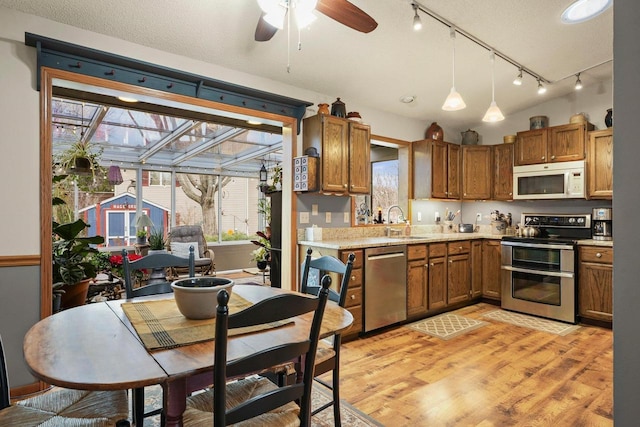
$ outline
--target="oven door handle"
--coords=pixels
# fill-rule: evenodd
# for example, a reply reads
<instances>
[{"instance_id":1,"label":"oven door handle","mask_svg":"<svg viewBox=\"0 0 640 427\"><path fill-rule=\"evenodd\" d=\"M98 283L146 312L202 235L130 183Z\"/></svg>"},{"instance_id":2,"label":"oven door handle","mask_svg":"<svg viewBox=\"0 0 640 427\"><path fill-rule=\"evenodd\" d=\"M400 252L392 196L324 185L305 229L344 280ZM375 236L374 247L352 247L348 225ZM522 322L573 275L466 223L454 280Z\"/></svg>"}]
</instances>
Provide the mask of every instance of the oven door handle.
<instances>
[{"instance_id":1,"label":"oven door handle","mask_svg":"<svg viewBox=\"0 0 640 427\"><path fill-rule=\"evenodd\" d=\"M506 246L531 248L550 249L572 250L575 248L571 245L561 244L551 244L533 243L519 242L505 241L501 241L501 245Z\"/></svg>"},{"instance_id":2,"label":"oven door handle","mask_svg":"<svg viewBox=\"0 0 640 427\"><path fill-rule=\"evenodd\" d=\"M541 270L535 270L522 268L505 265L501 265L501 269L510 271L542 275L557 277L570 278L574 278L574 273L564 272L547 271Z\"/></svg>"}]
</instances>

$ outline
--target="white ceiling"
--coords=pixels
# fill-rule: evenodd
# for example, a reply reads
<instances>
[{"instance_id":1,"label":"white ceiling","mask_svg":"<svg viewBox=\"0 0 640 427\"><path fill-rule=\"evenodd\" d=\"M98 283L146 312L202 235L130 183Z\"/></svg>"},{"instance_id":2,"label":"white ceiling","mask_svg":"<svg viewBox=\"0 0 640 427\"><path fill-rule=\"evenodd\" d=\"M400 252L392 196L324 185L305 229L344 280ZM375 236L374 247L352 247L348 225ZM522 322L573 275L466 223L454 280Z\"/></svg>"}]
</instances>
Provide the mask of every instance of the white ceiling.
<instances>
[{"instance_id":1,"label":"white ceiling","mask_svg":"<svg viewBox=\"0 0 640 427\"><path fill-rule=\"evenodd\" d=\"M479 123L491 100L491 65L489 52L458 34L456 44L456 87L466 101L467 109L456 112L444 112L440 108L451 87L451 41L448 27L421 13L423 28L419 33L412 30L413 11L410 0L350 0L378 21L378 27L367 35L352 30L323 15L308 29L302 30L302 50L296 50L297 30L291 31L290 73L287 73L287 30L280 31L268 42L254 42L254 30L261 13L256 0L121 0L99 1L75 0L0 0L0 5L132 42L260 76L327 95L327 99L309 99L313 103L331 102L338 96L347 104L347 111L373 108L420 120L444 122L455 128ZM613 38L613 8L590 21L574 25L564 25L560 20L561 13L573 0L421 0L420 4L553 83L544 97L551 98L572 92L576 73L583 71L581 78L585 86L612 78ZM525 74L524 84L518 88L511 83L517 73L516 67L496 57L495 67L496 101L506 116L540 102L541 96L536 93L537 81ZM398 99L405 95L417 96L413 104L402 104Z\"/></svg>"}]
</instances>

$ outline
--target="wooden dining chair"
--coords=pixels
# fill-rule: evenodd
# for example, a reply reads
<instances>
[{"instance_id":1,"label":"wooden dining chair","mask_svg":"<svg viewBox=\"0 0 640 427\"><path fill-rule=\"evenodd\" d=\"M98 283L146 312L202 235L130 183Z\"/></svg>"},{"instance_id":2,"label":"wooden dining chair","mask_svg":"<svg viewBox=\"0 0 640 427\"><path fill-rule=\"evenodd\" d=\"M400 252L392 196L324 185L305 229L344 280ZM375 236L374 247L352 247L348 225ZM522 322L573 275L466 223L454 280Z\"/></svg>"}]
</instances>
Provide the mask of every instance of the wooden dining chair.
<instances>
[{"instance_id":1,"label":"wooden dining chair","mask_svg":"<svg viewBox=\"0 0 640 427\"><path fill-rule=\"evenodd\" d=\"M0 426L34 426L47 425L64 427L69 426L111 427L115 425L128 426L128 405L126 391L92 391L76 390L54 387L47 391L34 397L16 402L11 405L8 375L2 339L0 335Z\"/></svg>"},{"instance_id":2,"label":"wooden dining chair","mask_svg":"<svg viewBox=\"0 0 640 427\"><path fill-rule=\"evenodd\" d=\"M172 293L171 282L166 278L168 269L177 267L188 268L189 277L195 277L195 262L194 247L190 246L188 257L181 257L166 252L152 253L134 261L128 261L128 253L126 249L122 250L123 270L126 298L131 299L138 297L168 293ZM161 414L161 426L165 425L163 408L157 408L148 412L144 412L144 388L137 388L132 390L132 407L133 419L136 426L143 426L144 419ZM148 280L139 287L134 287L134 280L137 275L145 275ZM136 272L144 272L139 274Z\"/></svg>"},{"instance_id":3,"label":"wooden dining chair","mask_svg":"<svg viewBox=\"0 0 640 427\"><path fill-rule=\"evenodd\" d=\"M336 292L330 288L329 299L339 304L340 307L344 307L346 302L348 288L355 259L355 253L350 253L346 264L332 256L322 256L318 258L312 258L312 249L308 248L302 270L301 292L310 294L317 295L320 288L318 279L321 275L334 273L340 277L339 286ZM327 339L320 341L316 355L315 372L316 377L330 371L332 372L332 384L328 383L319 379L315 379L332 390L332 400L315 409L313 415L333 405L334 415L334 426L341 427L340 404L339 376L340 358L341 334L336 334L329 338L330 344L326 343Z\"/></svg>"},{"instance_id":4,"label":"wooden dining chair","mask_svg":"<svg viewBox=\"0 0 640 427\"><path fill-rule=\"evenodd\" d=\"M313 378L313 369L321 324L325 309L331 278L326 275L322 281L322 289L317 297L306 296L298 293L284 293L259 302L233 315L229 315L228 306L229 294L224 290L219 292L216 318L215 343L214 386L212 390L189 397L183 419L185 426L207 426L221 427L251 419L246 425L266 427L300 426L307 427L311 422L311 394ZM303 339L267 348L239 359L227 362L227 338L229 329L260 325L307 314L314 313L308 334ZM305 361L304 374L301 382L279 386L264 377L253 374L273 365L302 357ZM227 384L228 378L244 378Z\"/></svg>"}]
</instances>

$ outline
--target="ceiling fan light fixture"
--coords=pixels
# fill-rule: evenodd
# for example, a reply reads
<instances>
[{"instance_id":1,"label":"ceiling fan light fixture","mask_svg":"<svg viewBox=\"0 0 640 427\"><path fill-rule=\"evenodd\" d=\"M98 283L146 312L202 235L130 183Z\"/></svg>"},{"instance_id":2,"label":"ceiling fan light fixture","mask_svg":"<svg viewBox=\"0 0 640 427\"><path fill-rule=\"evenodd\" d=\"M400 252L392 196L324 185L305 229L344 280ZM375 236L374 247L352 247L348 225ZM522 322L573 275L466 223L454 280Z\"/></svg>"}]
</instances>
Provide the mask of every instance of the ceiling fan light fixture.
<instances>
[{"instance_id":1,"label":"ceiling fan light fixture","mask_svg":"<svg viewBox=\"0 0 640 427\"><path fill-rule=\"evenodd\" d=\"M442 110L449 111L457 111L466 108L466 105L460 94L456 91L455 87L452 87L450 92L445 101L442 107Z\"/></svg>"},{"instance_id":2,"label":"ceiling fan light fixture","mask_svg":"<svg viewBox=\"0 0 640 427\"><path fill-rule=\"evenodd\" d=\"M583 85L580 78L580 74L579 72L576 76L576 80L574 88L576 89L574 90L579 90L583 88Z\"/></svg>"},{"instance_id":3,"label":"ceiling fan light fixture","mask_svg":"<svg viewBox=\"0 0 640 427\"><path fill-rule=\"evenodd\" d=\"M599 15L609 8L612 4L614 0L577 0L567 7L563 12L561 16L562 23L573 24L584 22L593 18Z\"/></svg>"},{"instance_id":4,"label":"ceiling fan light fixture","mask_svg":"<svg viewBox=\"0 0 640 427\"><path fill-rule=\"evenodd\" d=\"M279 9L283 8L281 4L280 0L257 0L258 4L262 11L266 14L274 13L275 12Z\"/></svg>"},{"instance_id":5,"label":"ceiling fan light fixture","mask_svg":"<svg viewBox=\"0 0 640 427\"><path fill-rule=\"evenodd\" d=\"M520 67L519 72L518 76L513 80L513 84L517 86L521 86L522 85L523 71Z\"/></svg>"},{"instance_id":6,"label":"ceiling fan light fixture","mask_svg":"<svg viewBox=\"0 0 640 427\"><path fill-rule=\"evenodd\" d=\"M422 29L422 24L420 16L418 14L418 6L414 3L413 2L412 6L414 10L413 25L413 27L414 31L418 31Z\"/></svg>"},{"instance_id":7,"label":"ceiling fan light fixture","mask_svg":"<svg viewBox=\"0 0 640 427\"><path fill-rule=\"evenodd\" d=\"M295 10L296 23L299 28L305 28L312 24L317 18L313 12L313 9L306 9L298 7Z\"/></svg>"},{"instance_id":8,"label":"ceiling fan light fixture","mask_svg":"<svg viewBox=\"0 0 640 427\"><path fill-rule=\"evenodd\" d=\"M282 7L277 8L279 9L275 9L271 12L266 12L263 18L266 22L276 28L282 30L284 27L284 22L286 13L286 9Z\"/></svg>"}]
</instances>

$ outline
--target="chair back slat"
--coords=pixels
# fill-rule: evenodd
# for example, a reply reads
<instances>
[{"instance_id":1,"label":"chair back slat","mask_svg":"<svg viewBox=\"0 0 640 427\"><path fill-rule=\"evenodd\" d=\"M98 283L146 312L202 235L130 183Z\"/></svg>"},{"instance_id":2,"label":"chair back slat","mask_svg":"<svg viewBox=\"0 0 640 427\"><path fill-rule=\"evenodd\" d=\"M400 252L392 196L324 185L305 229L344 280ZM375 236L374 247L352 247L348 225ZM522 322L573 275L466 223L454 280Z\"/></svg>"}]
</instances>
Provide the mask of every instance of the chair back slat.
<instances>
[{"instance_id":1,"label":"chair back slat","mask_svg":"<svg viewBox=\"0 0 640 427\"><path fill-rule=\"evenodd\" d=\"M8 373L7 369L6 362L2 340L2 338L0 335L0 410L1 410L10 406L10 389L8 379Z\"/></svg>"},{"instance_id":2,"label":"chair back slat","mask_svg":"<svg viewBox=\"0 0 640 427\"><path fill-rule=\"evenodd\" d=\"M302 427L310 425L310 396L313 377L313 371L321 324L328 296L328 290L332 279L326 275L322 280L322 290L316 298L295 294L284 294L271 297L233 315L229 315L228 307L229 295L225 290L219 291L217 301L214 376L214 426L219 427L249 419L277 408L288 402L298 401L300 405L300 418ZM290 317L302 315L313 312L313 318L308 335L305 339L268 348L237 360L227 363L227 343L229 327L242 327L282 320ZM299 358L305 359L305 370L302 382L294 385L281 387L257 396L229 410L226 409L226 379L231 376L249 375L266 367L278 365Z\"/></svg>"},{"instance_id":3,"label":"chair back slat","mask_svg":"<svg viewBox=\"0 0 640 427\"><path fill-rule=\"evenodd\" d=\"M308 248L306 256L302 268L303 272L301 286L301 292L314 295L317 295L320 288L319 284L313 283L309 283L310 275L309 273L311 268L319 270L320 274L333 273L340 275L340 286L337 292L332 289L330 291L329 299L337 303L342 307L345 306L347 294L355 257L354 253L349 254L348 259L346 264L340 260L332 256L322 256L318 258L312 258L312 249Z\"/></svg>"},{"instance_id":4,"label":"chair back slat","mask_svg":"<svg viewBox=\"0 0 640 427\"><path fill-rule=\"evenodd\" d=\"M166 280L143 286L136 288L133 285L133 275L135 271L159 269L164 269L174 267L187 267L189 270L189 277L195 277L195 258L193 246L190 246L189 257L181 257L171 254L162 252L149 254L135 261L129 261L128 257L128 253L126 249L122 250L123 264L123 271L126 296L128 299L137 297L168 293L172 292L171 285L171 281Z\"/></svg>"}]
</instances>

